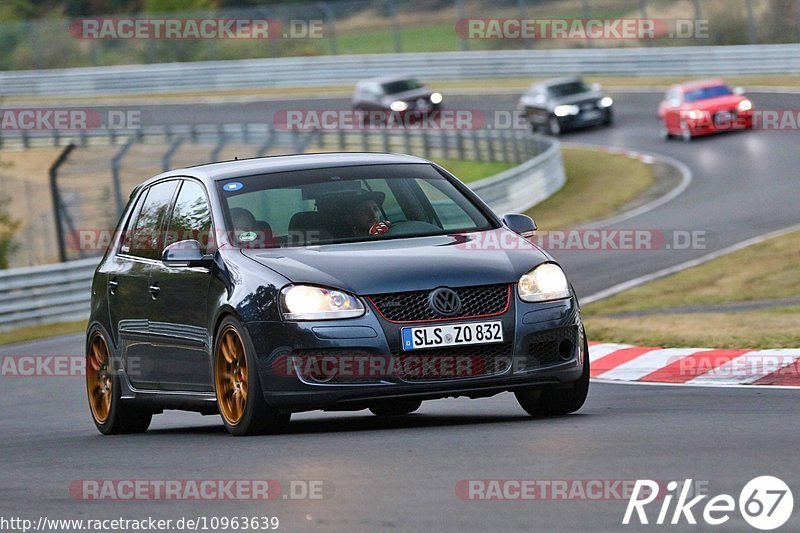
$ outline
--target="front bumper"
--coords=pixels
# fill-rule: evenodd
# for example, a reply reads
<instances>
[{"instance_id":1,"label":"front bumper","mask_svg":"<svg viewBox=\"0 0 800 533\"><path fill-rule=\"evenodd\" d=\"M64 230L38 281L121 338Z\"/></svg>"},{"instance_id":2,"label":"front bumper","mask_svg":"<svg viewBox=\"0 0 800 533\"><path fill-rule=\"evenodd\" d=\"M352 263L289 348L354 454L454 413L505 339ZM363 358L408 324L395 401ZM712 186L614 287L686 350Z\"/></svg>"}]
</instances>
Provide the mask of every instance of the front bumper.
<instances>
[{"instance_id":1,"label":"front bumper","mask_svg":"<svg viewBox=\"0 0 800 533\"><path fill-rule=\"evenodd\" d=\"M311 322L249 322L247 326L257 354L257 369L265 399L272 406L286 411L360 409L376 401L394 398L413 398L423 400L458 396L481 397L512 390L569 386L582 375L583 335L578 304L574 297L556 301L534 304L522 302L513 290L511 305L503 314L491 317L454 320L441 323L459 323L498 320L502 323L504 343L402 352L399 329L410 326L431 325L419 323L389 323L369 306L366 315L357 319Z\"/></svg>"}]
</instances>

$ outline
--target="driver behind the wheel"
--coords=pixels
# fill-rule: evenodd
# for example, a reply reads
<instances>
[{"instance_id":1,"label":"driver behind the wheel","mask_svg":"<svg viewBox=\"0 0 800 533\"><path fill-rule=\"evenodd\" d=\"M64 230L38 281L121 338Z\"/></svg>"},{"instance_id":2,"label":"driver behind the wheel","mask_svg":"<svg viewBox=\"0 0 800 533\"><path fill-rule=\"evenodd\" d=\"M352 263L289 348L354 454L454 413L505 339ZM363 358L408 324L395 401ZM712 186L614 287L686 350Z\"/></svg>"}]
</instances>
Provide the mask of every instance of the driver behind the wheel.
<instances>
[{"instance_id":1,"label":"driver behind the wheel","mask_svg":"<svg viewBox=\"0 0 800 533\"><path fill-rule=\"evenodd\" d=\"M385 194L377 191L363 191L357 195L352 197L348 203L349 208L345 213L344 219L352 236L373 235L382 235L389 231L392 222L384 218L384 214L381 207L385 198Z\"/></svg>"}]
</instances>

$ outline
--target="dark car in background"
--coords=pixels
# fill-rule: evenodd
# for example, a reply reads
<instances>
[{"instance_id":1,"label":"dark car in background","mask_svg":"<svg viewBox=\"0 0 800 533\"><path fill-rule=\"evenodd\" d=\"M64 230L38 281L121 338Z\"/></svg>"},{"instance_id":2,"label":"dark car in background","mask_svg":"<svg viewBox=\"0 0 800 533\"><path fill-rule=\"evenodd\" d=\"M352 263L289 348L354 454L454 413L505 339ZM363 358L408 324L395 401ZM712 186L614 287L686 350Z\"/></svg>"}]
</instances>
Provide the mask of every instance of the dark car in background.
<instances>
[{"instance_id":1,"label":"dark car in background","mask_svg":"<svg viewBox=\"0 0 800 533\"><path fill-rule=\"evenodd\" d=\"M749 129L753 127L754 110L752 101L745 95L741 87L731 88L721 79L710 79L674 85L668 89L659 105L658 114L662 123L661 134L665 140L677 135L687 142L691 141L693 137L726 131Z\"/></svg>"},{"instance_id":2,"label":"dark car in background","mask_svg":"<svg viewBox=\"0 0 800 533\"><path fill-rule=\"evenodd\" d=\"M601 88L598 84L588 85L579 76L547 80L530 86L526 93L521 96L518 105L518 110L529 122L533 131L543 131L555 136L567 130L598 125L611 125L613 121L613 99L602 92Z\"/></svg>"},{"instance_id":3,"label":"dark car in background","mask_svg":"<svg viewBox=\"0 0 800 533\"><path fill-rule=\"evenodd\" d=\"M442 108L443 97L441 93L433 91L416 79L403 76L387 76L362 80L357 83L352 99L352 106L354 110L369 112L378 112L380 116L387 117L394 113L402 115L415 115L420 116Z\"/></svg>"},{"instance_id":4,"label":"dark car in background","mask_svg":"<svg viewBox=\"0 0 800 533\"><path fill-rule=\"evenodd\" d=\"M220 414L227 429L236 436L283 429L294 411L371 409L376 415L402 415L416 410L424 400L462 396L477 398L512 390L524 409L534 415L564 414L581 408L589 386L588 350L577 297L554 258L528 241L536 225L525 215L506 215L501 221L470 189L438 165L416 157L384 154L320 154L262 158L204 165L165 172L139 185L133 192L115 239L95 272L87 340L87 388L92 418L102 434L145 431L154 415L168 408Z\"/></svg>"}]
</instances>

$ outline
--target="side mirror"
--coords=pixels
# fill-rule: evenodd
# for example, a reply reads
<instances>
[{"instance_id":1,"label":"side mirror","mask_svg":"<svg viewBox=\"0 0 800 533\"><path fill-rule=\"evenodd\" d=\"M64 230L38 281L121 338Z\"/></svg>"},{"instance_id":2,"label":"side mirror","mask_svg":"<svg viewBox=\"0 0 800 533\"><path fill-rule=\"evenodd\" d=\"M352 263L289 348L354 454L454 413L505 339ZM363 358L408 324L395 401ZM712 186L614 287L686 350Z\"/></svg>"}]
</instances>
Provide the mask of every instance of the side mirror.
<instances>
[{"instance_id":1,"label":"side mirror","mask_svg":"<svg viewBox=\"0 0 800 533\"><path fill-rule=\"evenodd\" d=\"M179 267L206 267L210 266L213 260L213 256L209 255L203 255L200 243L196 240L183 240L171 244L165 248L162 254L162 262L168 266Z\"/></svg>"},{"instance_id":2,"label":"side mirror","mask_svg":"<svg viewBox=\"0 0 800 533\"><path fill-rule=\"evenodd\" d=\"M738 86L733 89L733 93L736 95L742 95L745 93L745 89L742 87Z\"/></svg>"},{"instance_id":3,"label":"side mirror","mask_svg":"<svg viewBox=\"0 0 800 533\"><path fill-rule=\"evenodd\" d=\"M518 234L524 238L529 238L533 236L537 230L537 226L533 219L526 215L520 214L515 214L506 214L502 219L503 224L510 230Z\"/></svg>"}]
</instances>

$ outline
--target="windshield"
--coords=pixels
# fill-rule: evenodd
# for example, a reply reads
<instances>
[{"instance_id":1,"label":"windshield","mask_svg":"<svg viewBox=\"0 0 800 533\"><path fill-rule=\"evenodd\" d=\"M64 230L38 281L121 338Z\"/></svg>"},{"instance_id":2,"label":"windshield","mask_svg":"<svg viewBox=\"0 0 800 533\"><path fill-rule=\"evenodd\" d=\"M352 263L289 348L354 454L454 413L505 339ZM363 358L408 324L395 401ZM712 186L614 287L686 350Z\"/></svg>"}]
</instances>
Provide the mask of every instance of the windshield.
<instances>
[{"instance_id":1,"label":"windshield","mask_svg":"<svg viewBox=\"0 0 800 533\"><path fill-rule=\"evenodd\" d=\"M734 94L728 86L722 85L717 86L705 87L697 90L689 91L684 94L684 100L687 102L692 102Z\"/></svg>"},{"instance_id":2,"label":"windshield","mask_svg":"<svg viewBox=\"0 0 800 533\"><path fill-rule=\"evenodd\" d=\"M582 81L575 81L556 85L548 87L548 93L553 97L561 97L584 93L590 91L590 88Z\"/></svg>"},{"instance_id":3,"label":"windshield","mask_svg":"<svg viewBox=\"0 0 800 533\"><path fill-rule=\"evenodd\" d=\"M419 81L412 79L406 80L398 80L382 84L382 88L386 94L394 94L414 90L422 88L423 86Z\"/></svg>"},{"instance_id":4,"label":"windshield","mask_svg":"<svg viewBox=\"0 0 800 533\"><path fill-rule=\"evenodd\" d=\"M493 226L484 213L433 167L428 164L401 164L397 165L373 165L296 171L233 179L219 182L218 189L224 207L228 227L232 229L232 244L246 248L269 248L366 241L399 237L416 237L488 229Z\"/></svg>"}]
</instances>

